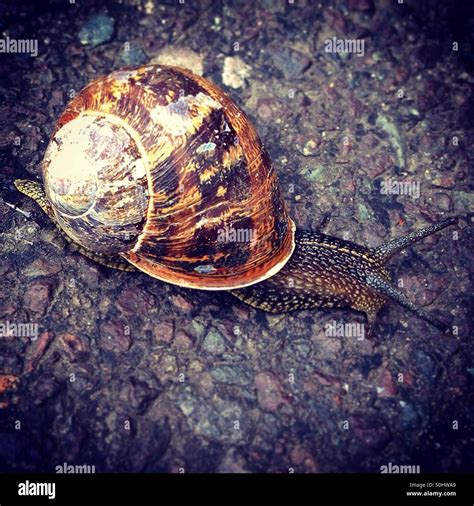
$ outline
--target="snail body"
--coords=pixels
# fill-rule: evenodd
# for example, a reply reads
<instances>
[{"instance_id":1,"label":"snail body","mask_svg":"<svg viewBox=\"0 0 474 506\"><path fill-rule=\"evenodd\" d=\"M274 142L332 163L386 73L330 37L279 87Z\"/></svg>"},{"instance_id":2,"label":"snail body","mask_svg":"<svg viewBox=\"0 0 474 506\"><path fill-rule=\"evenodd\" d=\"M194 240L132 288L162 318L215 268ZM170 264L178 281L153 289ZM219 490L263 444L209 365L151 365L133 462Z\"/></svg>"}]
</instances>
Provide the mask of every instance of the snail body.
<instances>
[{"instance_id":1,"label":"snail body","mask_svg":"<svg viewBox=\"0 0 474 506\"><path fill-rule=\"evenodd\" d=\"M14 181L18 189L36 200L64 234L88 256L102 263L125 269L130 265L160 280L181 286L210 290L227 290L254 307L274 312L313 308L351 307L373 317L390 296L434 325L443 326L421 308L417 308L400 292L390 285L390 276L383 265L394 253L420 239L455 222L450 218L375 249L370 249L319 233L297 230L287 211L271 161L254 127L240 108L219 87L187 70L166 66L146 66L120 70L93 81L70 102L56 124L42 164L44 188L37 183L25 180ZM228 240L229 232L248 231L248 241Z\"/></svg>"}]
</instances>

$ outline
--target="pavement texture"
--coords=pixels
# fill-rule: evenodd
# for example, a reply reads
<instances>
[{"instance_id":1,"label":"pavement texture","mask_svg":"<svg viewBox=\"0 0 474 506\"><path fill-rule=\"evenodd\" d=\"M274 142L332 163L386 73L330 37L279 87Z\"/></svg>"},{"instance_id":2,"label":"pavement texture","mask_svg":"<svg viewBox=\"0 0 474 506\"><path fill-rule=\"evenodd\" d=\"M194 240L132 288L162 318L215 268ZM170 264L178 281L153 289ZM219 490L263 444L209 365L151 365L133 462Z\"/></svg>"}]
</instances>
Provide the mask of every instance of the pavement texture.
<instances>
[{"instance_id":1,"label":"pavement texture","mask_svg":"<svg viewBox=\"0 0 474 506\"><path fill-rule=\"evenodd\" d=\"M419 465L422 472L473 472L474 374L472 328L472 218L473 52L469 34L474 32L472 9L467 2L345 0L340 2L285 1L233 2L149 1L91 2L1 2L0 15L3 37L37 40L37 55L0 53L0 324L38 324L38 336L1 335L0 340L0 470L53 471L58 464L94 465L96 472L380 472L383 465ZM397 283L409 297L455 327L455 337L446 336L392 302L383 307L369 336L348 335L345 324L365 322L363 315L349 311L305 311L273 316L249 307L227 293L199 292L162 283L141 273L120 272L97 265L74 251L35 204L15 191L12 182L17 177L41 178L40 164L56 120L72 96L93 79L122 66L150 63L172 63L191 68L225 89L252 119L275 165L289 211L299 228L315 230L325 214L331 217L324 231L371 247L447 216L461 216L459 224L427 239L393 259L389 267ZM337 52L338 41L359 41L353 52ZM327 335L331 322L345 331ZM396 191L407 181L414 192Z\"/></svg>"}]
</instances>

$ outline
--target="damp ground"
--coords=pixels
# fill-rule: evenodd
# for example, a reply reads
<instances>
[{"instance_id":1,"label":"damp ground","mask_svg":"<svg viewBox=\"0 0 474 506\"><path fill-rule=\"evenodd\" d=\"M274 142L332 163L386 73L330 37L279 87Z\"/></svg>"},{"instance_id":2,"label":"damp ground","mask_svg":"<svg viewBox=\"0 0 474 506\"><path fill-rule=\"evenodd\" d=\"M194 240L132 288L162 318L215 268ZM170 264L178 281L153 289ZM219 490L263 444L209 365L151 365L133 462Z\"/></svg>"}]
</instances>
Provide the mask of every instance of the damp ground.
<instances>
[{"instance_id":1,"label":"damp ground","mask_svg":"<svg viewBox=\"0 0 474 506\"><path fill-rule=\"evenodd\" d=\"M469 276L473 249L469 221L472 210L473 61L468 36L473 30L468 3L349 0L334 3L297 0L223 3L136 1L121 3L89 2L9 3L0 7L2 34L13 39L36 39L38 54L0 54L0 323L15 324L38 323L38 335L0 337L0 469L53 472L62 463L95 465L96 471L229 472L379 472L383 465L419 465L422 472L472 471L473 380L474 370ZM248 307L227 293L199 292L163 284L140 273L125 273L103 268L74 252L35 204L15 192L12 181L19 176L40 180L40 163L55 122L68 100L92 79L123 66L152 62L186 65L223 87L250 116L275 164L289 211L298 227L316 229L325 214L331 217L324 231L371 247L449 215L461 215L459 226L444 231L400 255L390 264L394 279L410 298L457 328L451 339L391 302L381 312L369 336L328 333L328 327L365 322L363 315L348 311L307 311L273 316ZM337 52L339 41L356 41L352 52Z\"/></svg>"}]
</instances>

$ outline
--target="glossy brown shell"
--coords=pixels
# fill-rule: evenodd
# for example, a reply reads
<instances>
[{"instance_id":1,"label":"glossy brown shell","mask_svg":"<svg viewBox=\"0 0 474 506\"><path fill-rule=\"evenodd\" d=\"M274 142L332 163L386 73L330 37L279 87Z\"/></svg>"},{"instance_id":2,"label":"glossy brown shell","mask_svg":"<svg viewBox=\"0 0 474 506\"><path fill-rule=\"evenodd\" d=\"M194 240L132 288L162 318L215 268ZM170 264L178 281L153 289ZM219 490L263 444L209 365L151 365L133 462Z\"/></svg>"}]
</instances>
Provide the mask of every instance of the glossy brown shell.
<instances>
[{"instance_id":1,"label":"glossy brown shell","mask_svg":"<svg viewBox=\"0 0 474 506\"><path fill-rule=\"evenodd\" d=\"M87 248L110 253L118 253L147 274L173 284L203 289L228 289L247 286L272 276L284 266L294 250L294 225L287 213L274 170L254 127L245 115L225 93L209 81L187 70L165 66L146 66L121 70L95 80L71 101L58 121L51 144L67 130L67 123L85 117L76 125L86 125L88 142L96 142L95 131L116 132L122 143L120 150L111 148L114 167L103 170L100 176L106 183L115 182L94 196L94 216L83 212L91 203L73 199L72 205L80 209L72 219L68 200L63 213L64 201L49 188L58 182L47 172L52 156L56 156L53 146L48 150L43 169L47 194L52 201L59 224L73 239ZM132 181L130 185L119 183L113 179ZM146 178L140 171L145 166ZM102 213L106 213L107 219L101 220Z\"/></svg>"}]
</instances>

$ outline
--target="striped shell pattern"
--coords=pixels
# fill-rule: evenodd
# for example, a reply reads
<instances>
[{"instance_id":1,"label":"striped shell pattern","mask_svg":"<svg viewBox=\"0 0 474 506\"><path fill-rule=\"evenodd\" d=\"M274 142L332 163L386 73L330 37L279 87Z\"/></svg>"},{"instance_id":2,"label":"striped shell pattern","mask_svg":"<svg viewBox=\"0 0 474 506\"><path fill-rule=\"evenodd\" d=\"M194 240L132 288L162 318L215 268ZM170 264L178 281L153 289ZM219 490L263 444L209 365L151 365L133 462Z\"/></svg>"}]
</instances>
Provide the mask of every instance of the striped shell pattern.
<instances>
[{"instance_id":1,"label":"striped shell pattern","mask_svg":"<svg viewBox=\"0 0 474 506\"><path fill-rule=\"evenodd\" d=\"M165 66L146 66L119 70L92 82L71 101L59 119L43 161L43 176L47 197L52 205L57 222L73 241L92 251L107 254L119 254L141 270L154 277L178 285L203 289L231 289L250 285L272 276L284 266L294 250L294 224L288 216L271 162L253 126L245 115L225 93L209 81L187 70Z\"/></svg>"}]
</instances>

